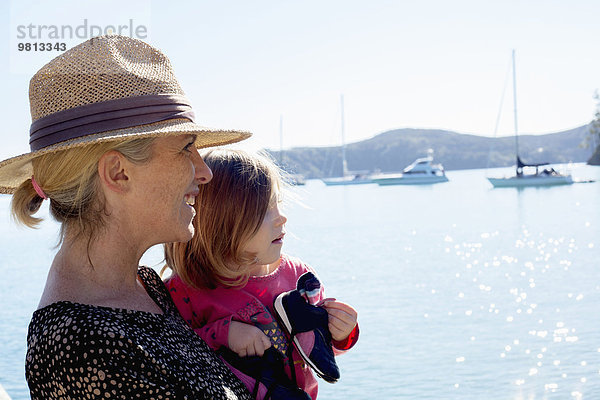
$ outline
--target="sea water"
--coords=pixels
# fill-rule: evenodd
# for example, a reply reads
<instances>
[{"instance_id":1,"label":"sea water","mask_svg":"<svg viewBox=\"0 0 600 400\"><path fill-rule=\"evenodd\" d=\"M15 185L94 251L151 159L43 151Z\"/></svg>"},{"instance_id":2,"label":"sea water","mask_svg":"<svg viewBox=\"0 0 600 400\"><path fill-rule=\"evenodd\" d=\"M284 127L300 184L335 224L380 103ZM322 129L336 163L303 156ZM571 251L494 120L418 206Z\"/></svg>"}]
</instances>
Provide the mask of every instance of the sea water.
<instances>
[{"instance_id":1,"label":"sea water","mask_svg":"<svg viewBox=\"0 0 600 400\"><path fill-rule=\"evenodd\" d=\"M450 182L426 186L389 186L365 185L328 187L316 180L292 189L302 200L285 206L288 219L284 250L315 267L328 295L353 305L359 312L360 338L356 347L338 358L342 378L335 385L320 381L320 399L592 399L600 399L600 168L574 164L573 177L597 181L550 188L493 189L484 177L502 175L510 170L447 171ZM3 283L0 292L0 383L13 399L29 399L23 370L28 321L37 304L55 248L58 226L48 220L37 230L18 228L8 217L9 196L0 196L0 274ZM158 268L162 266L160 247L154 247L143 257L143 263Z\"/></svg>"}]
</instances>

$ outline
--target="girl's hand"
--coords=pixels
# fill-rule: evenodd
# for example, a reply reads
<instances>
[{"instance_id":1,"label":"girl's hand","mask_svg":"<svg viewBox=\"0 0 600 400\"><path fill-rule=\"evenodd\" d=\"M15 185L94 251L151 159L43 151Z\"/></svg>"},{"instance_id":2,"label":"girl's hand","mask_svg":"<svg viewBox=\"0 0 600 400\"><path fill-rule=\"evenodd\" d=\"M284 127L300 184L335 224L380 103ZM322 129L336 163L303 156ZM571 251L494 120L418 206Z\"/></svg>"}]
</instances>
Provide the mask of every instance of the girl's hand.
<instances>
[{"instance_id":1,"label":"girl's hand","mask_svg":"<svg viewBox=\"0 0 600 400\"><path fill-rule=\"evenodd\" d=\"M341 341L347 338L356 326L357 322L357 312L351 305L333 300L327 300L323 303L323 307L327 310L329 317L328 326L333 339L336 341Z\"/></svg>"},{"instance_id":2,"label":"girl's hand","mask_svg":"<svg viewBox=\"0 0 600 400\"><path fill-rule=\"evenodd\" d=\"M229 348L241 357L252 356L256 355L261 356L263 355L265 350L269 348L272 344L268 337L258 328L252 325L236 321L232 321L229 326L228 343Z\"/></svg>"}]
</instances>

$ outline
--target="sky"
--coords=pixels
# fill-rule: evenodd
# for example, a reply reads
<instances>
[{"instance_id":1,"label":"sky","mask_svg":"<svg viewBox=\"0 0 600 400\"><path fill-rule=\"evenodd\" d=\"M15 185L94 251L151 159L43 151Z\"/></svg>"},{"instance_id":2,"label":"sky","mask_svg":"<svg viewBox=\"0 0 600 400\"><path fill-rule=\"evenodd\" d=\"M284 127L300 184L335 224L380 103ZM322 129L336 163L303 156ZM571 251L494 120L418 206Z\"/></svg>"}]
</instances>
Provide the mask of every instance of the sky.
<instances>
[{"instance_id":1,"label":"sky","mask_svg":"<svg viewBox=\"0 0 600 400\"><path fill-rule=\"evenodd\" d=\"M136 0L73 1L59 0L49 1L13 0L0 3L1 26L4 40L0 41L0 82L5 93L0 102L4 115L0 159L28 152L29 108L27 95L29 78L44 64L61 52L17 51L18 43L49 41L73 46L86 39L69 38L49 39L47 30L41 40L34 29L43 26L97 26L122 25L145 28L144 40L161 49L171 60L177 77L194 108L198 124L212 127L253 131L253 137L238 146L247 149L337 145L341 144L341 113L340 98L343 94L346 143L364 140L385 131L400 128L432 128L493 137L499 114L498 137L514 133L512 96L511 51L515 49L519 133L536 134L556 132L584 125L593 118L596 105L593 92L600 88L600 2L596 0L544 1L427 0L417 1L350 0L164 1ZM23 27L35 26L23 39Z\"/></svg>"}]
</instances>

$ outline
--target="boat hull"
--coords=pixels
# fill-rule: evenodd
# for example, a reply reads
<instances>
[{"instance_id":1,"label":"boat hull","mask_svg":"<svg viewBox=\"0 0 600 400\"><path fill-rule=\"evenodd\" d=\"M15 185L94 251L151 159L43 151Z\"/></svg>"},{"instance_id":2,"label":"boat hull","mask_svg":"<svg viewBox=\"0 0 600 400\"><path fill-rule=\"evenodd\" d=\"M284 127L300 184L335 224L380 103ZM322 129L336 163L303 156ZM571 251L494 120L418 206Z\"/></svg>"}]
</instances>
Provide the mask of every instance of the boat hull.
<instances>
[{"instance_id":1,"label":"boat hull","mask_svg":"<svg viewBox=\"0 0 600 400\"><path fill-rule=\"evenodd\" d=\"M372 180L379 185L383 186L390 185L422 185L440 183L444 182L448 182L448 178L444 176L412 177L400 176L394 177L387 177L373 178Z\"/></svg>"},{"instance_id":2,"label":"boat hull","mask_svg":"<svg viewBox=\"0 0 600 400\"><path fill-rule=\"evenodd\" d=\"M295 186L302 186L306 184L306 180L303 175L299 174L290 174L287 178L288 181L290 185Z\"/></svg>"},{"instance_id":3,"label":"boat hull","mask_svg":"<svg viewBox=\"0 0 600 400\"><path fill-rule=\"evenodd\" d=\"M323 182L328 186L350 185L367 184L373 183L373 180L369 178L352 179L340 178L331 178L329 179L322 179Z\"/></svg>"},{"instance_id":4,"label":"boat hull","mask_svg":"<svg viewBox=\"0 0 600 400\"><path fill-rule=\"evenodd\" d=\"M566 185L574 183L570 175L552 176L540 176L533 175L531 176L525 176L517 177L517 176L506 178L487 178L494 187L517 187L540 186L547 186Z\"/></svg>"}]
</instances>

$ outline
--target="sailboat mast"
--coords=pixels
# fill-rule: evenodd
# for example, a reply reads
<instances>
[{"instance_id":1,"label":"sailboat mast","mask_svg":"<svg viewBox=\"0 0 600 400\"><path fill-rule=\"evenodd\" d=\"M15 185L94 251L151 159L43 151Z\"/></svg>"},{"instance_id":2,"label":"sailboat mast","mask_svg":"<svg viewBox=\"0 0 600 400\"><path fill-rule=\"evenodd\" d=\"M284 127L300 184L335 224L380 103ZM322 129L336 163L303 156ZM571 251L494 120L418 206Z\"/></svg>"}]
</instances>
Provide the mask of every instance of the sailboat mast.
<instances>
[{"instance_id":1,"label":"sailboat mast","mask_svg":"<svg viewBox=\"0 0 600 400\"><path fill-rule=\"evenodd\" d=\"M516 150L516 155L519 159L519 154L518 131L517 107L516 79L515 55L515 51L513 48L512 52L513 82L513 95L514 117L514 131Z\"/></svg>"},{"instance_id":2,"label":"sailboat mast","mask_svg":"<svg viewBox=\"0 0 600 400\"><path fill-rule=\"evenodd\" d=\"M280 148L280 158L279 163L280 161L280 165L283 169L283 157L284 159L283 150L283 116L281 113L280 118L279 130Z\"/></svg>"},{"instance_id":3,"label":"sailboat mast","mask_svg":"<svg viewBox=\"0 0 600 400\"><path fill-rule=\"evenodd\" d=\"M344 110L344 99L343 94L340 95L341 107L341 125L342 147L342 160L343 176L347 176L348 174L347 164L346 157L346 150L345 133Z\"/></svg>"}]
</instances>

